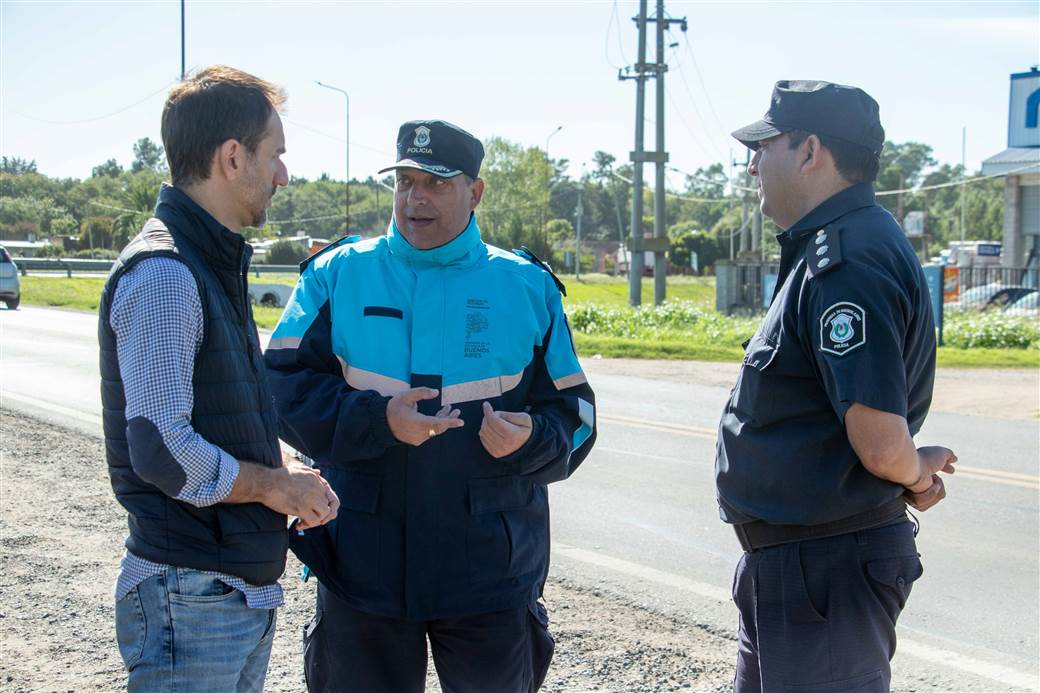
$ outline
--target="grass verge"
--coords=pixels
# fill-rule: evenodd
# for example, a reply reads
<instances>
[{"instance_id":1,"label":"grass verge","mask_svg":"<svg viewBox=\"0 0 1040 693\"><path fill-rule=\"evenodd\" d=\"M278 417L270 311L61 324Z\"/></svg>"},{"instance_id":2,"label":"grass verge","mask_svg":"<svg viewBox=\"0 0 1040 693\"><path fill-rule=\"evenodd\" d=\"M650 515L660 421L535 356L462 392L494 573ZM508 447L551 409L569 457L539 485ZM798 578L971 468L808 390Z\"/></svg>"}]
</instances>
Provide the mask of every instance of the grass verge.
<instances>
[{"instance_id":1,"label":"grass verge","mask_svg":"<svg viewBox=\"0 0 1040 693\"><path fill-rule=\"evenodd\" d=\"M582 333L576 330L574 336L579 353L585 357L599 355L605 358L631 358L739 362L743 354L735 335L749 336L755 329L747 324L740 324L706 339L701 335L670 336L666 328L655 334L637 338ZM96 312L105 279L100 277L25 276L21 278L22 302L26 304L69 308ZM940 367L993 368L1040 368L1040 348L960 348L947 346L938 348L937 362ZM627 284L601 275L592 275L580 282L570 282L568 304L570 313L589 303L623 308L627 301ZM714 288L710 278L678 278L674 285L669 279L669 294L709 308L714 303ZM256 306L253 313L259 328L272 330L281 316L282 309ZM644 297L652 296L652 282L643 281ZM287 278L278 278L284 283L293 283Z\"/></svg>"}]
</instances>

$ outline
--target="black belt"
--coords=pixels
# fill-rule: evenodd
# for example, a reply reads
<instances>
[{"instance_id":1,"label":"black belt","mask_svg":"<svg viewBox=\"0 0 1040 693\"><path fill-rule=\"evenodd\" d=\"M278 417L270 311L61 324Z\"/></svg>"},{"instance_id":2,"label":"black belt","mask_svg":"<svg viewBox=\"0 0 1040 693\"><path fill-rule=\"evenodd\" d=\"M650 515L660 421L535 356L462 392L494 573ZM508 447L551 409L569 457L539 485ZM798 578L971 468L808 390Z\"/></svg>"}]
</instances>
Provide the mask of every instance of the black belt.
<instances>
[{"instance_id":1,"label":"black belt","mask_svg":"<svg viewBox=\"0 0 1040 693\"><path fill-rule=\"evenodd\" d=\"M772 546L806 540L826 538L856 531L891 525L906 517L906 503L901 496L877 508L838 520L816 525L783 525L771 524L760 521L732 525L744 551L751 551Z\"/></svg>"}]
</instances>

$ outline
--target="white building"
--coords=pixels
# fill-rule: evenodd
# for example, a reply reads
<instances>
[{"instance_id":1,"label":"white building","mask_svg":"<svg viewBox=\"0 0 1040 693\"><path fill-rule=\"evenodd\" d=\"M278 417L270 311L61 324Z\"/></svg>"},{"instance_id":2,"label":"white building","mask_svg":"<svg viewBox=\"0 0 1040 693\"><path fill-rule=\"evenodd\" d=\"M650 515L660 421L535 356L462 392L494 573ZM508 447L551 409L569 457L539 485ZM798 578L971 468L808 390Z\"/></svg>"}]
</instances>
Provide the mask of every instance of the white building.
<instances>
[{"instance_id":1,"label":"white building","mask_svg":"<svg viewBox=\"0 0 1040 693\"><path fill-rule=\"evenodd\" d=\"M1005 204L1002 264L1009 267L1023 267L1030 254L1040 253L1040 149L1040 69L1034 66L1030 71L1011 75L1008 133L1008 148L984 161L982 171L984 175L1005 176Z\"/></svg>"}]
</instances>

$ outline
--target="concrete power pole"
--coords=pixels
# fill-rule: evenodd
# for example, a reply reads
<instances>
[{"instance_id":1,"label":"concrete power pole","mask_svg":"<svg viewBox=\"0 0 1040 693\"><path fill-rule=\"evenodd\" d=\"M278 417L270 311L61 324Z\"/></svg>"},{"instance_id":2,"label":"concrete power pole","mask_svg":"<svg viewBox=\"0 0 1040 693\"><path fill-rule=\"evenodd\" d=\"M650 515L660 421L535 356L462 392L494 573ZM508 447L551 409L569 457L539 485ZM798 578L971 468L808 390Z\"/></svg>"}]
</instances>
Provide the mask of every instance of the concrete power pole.
<instances>
[{"instance_id":1,"label":"concrete power pole","mask_svg":"<svg viewBox=\"0 0 1040 693\"><path fill-rule=\"evenodd\" d=\"M582 228L583 206L582 202L583 186L584 180L578 190L578 195L576 211L576 236L575 259L575 281L580 280L581 248L581 234Z\"/></svg>"},{"instance_id":2,"label":"concrete power pole","mask_svg":"<svg viewBox=\"0 0 1040 693\"><path fill-rule=\"evenodd\" d=\"M747 152L745 162L740 162L736 160L731 160L732 167L740 169L740 173L735 178L741 188L742 210L742 218L741 227L739 232L739 252L743 253L747 250L749 202L749 196L750 178L747 172L750 161L750 152ZM731 232L729 242L729 258L732 262L736 258L735 242L738 242L735 238L736 234Z\"/></svg>"},{"instance_id":3,"label":"concrete power pole","mask_svg":"<svg viewBox=\"0 0 1040 693\"><path fill-rule=\"evenodd\" d=\"M635 149L629 156L634 165L632 219L629 246L629 297L631 305L638 306L641 302L641 283L645 252L652 251L655 255L655 304L665 299L666 275L666 252L668 248L666 233L664 195L664 166L669 157L664 150L664 73L668 70L664 60L664 31L672 23L680 24L683 31L687 30L686 18L672 19L665 17L663 0L657 0L657 15L653 20L656 25L657 61L651 65L646 62L646 27L648 23L646 0L640 0L640 16L632 18L638 25L638 61L633 68L634 75L623 74L619 69L619 80L633 79L637 82L636 104ZM643 165L646 161L656 163L654 239L644 239L642 231L643 201ZM655 151L649 152L644 151L645 83L651 74L656 76L656 136Z\"/></svg>"},{"instance_id":4,"label":"concrete power pole","mask_svg":"<svg viewBox=\"0 0 1040 693\"><path fill-rule=\"evenodd\" d=\"M180 6L181 22L181 81L184 81L186 76L185 57L185 0L181 0Z\"/></svg>"},{"instance_id":5,"label":"concrete power pole","mask_svg":"<svg viewBox=\"0 0 1040 693\"><path fill-rule=\"evenodd\" d=\"M646 18L647 0L640 0L640 14L635 20L638 27L638 54L634 76L622 75L619 69L619 80L632 79L636 80L635 149L630 155L630 160L634 163L633 172L633 191L629 247L629 302L633 307L641 304L641 279L643 271L642 227L643 205L644 120L645 116L646 44Z\"/></svg>"}]
</instances>

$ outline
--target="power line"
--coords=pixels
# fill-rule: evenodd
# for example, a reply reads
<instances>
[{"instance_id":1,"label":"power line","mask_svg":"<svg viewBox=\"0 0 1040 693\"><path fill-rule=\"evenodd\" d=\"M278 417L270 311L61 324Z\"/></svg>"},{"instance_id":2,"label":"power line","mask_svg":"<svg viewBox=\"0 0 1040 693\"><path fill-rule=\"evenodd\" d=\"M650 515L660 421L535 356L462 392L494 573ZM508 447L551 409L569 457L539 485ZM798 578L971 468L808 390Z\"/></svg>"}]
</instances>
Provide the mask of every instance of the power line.
<instances>
[{"instance_id":1,"label":"power line","mask_svg":"<svg viewBox=\"0 0 1040 693\"><path fill-rule=\"evenodd\" d=\"M617 15L617 2L615 0L610 18L609 17L604 37L604 56L606 61L611 68L616 70L621 68L611 60L609 47L612 28L614 20Z\"/></svg>"},{"instance_id":2,"label":"power line","mask_svg":"<svg viewBox=\"0 0 1040 693\"><path fill-rule=\"evenodd\" d=\"M669 101L675 110L676 114L693 140L698 149L704 154L713 157L719 153L718 150L712 151L705 147L700 137L687 121L682 111L676 103L670 91L666 86L665 93Z\"/></svg>"},{"instance_id":3,"label":"power line","mask_svg":"<svg viewBox=\"0 0 1040 693\"><path fill-rule=\"evenodd\" d=\"M346 142L345 138L322 131L313 127L288 118L283 116L281 120L294 126L317 135L342 143ZM363 143L351 141L350 146L358 147L391 157L395 156L387 150L373 147Z\"/></svg>"},{"instance_id":4,"label":"power line","mask_svg":"<svg viewBox=\"0 0 1040 693\"><path fill-rule=\"evenodd\" d=\"M178 80L173 80L163 85L162 87L139 100L129 105L104 115L84 119L72 120L55 120L39 118L25 114L19 111L12 111L17 115L32 121L48 124L57 125L63 125L80 124L94 122L106 119L122 113L135 107L168 90Z\"/></svg>"},{"instance_id":5,"label":"power line","mask_svg":"<svg viewBox=\"0 0 1040 693\"><path fill-rule=\"evenodd\" d=\"M702 124L706 124L706 119L701 112L697 105L696 100L680 66L677 71L693 109L698 119ZM713 151L712 156L723 154L722 150L718 149L714 139L706 135L712 147ZM673 99L673 104L678 112L682 113L676 104L675 106ZM702 147L701 148L704 153L710 153ZM670 93L666 91L670 99L672 99ZM721 156L725 160L725 156Z\"/></svg>"},{"instance_id":6,"label":"power line","mask_svg":"<svg viewBox=\"0 0 1040 693\"><path fill-rule=\"evenodd\" d=\"M733 204L738 201L734 198L704 198L692 196L680 193L677 193L666 190L665 196L688 201L710 203L724 202L728 204ZM626 178L615 172L611 172L612 176L627 183L632 186L633 180Z\"/></svg>"},{"instance_id":7,"label":"power line","mask_svg":"<svg viewBox=\"0 0 1040 693\"><path fill-rule=\"evenodd\" d=\"M91 200L89 204L99 207L129 213L145 215L151 215L152 211L137 210L119 207L114 205L107 204Z\"/></svg>"},{"instance_id":8,"label":"power line","mask_svg":"<svg viewBox=\"0 0 1040 693\"><path fill-rule=\"evenodd\" d=\"M707 104L721 132L728 137L729 133L722 123L715 110L708 90L705 83L694 54L687 34L683 32L683 37L685 45L699 82ZM679 71L681 75L682 70L680 65Z\"/></svg>"},{"instance_id":9,"label":"power line","mask_svg":"<svg viewBox=\"0 0 1040 693\"><path fill-rule=\"evenodd\" d=\"M613 14L619 51L621 55L624 64L631 64L627 57L621 37L621 28L619 14L617 4L617 0L614 0L613 5Z\"/></svg>"},{"instance_id":10,"label":"power line","mask_svg":"<svg viewBox=\"0 0 1040 693\"><path fill-rule=\"evenodd\" d=\"M1004 173L978 176L973 178L933 185L914 188L876 192L874 196L882 196L906 193L913 193L962 185L990 179L998 178L1022 172L1040 166L1040 162L1036 162Z\"/></svg>"},{"instance_id":11,"label":"power line","mask_svg":"<svg viewBox=\"0 0 1040 693\"><path fill-rule=\"evenodd\" d=\"M337 219L342 219L347 216L344 214L336 214L334 215L330 215L306 218L300 218L284 220L268 220L266 224L279 224L283 225L292 224L298 224Z\"/></svg>"}]
</instances>

